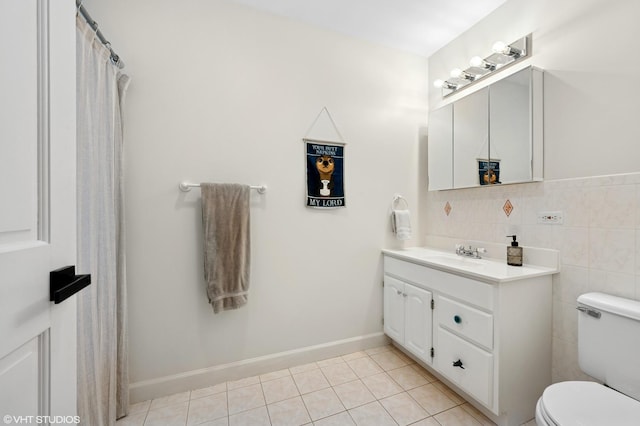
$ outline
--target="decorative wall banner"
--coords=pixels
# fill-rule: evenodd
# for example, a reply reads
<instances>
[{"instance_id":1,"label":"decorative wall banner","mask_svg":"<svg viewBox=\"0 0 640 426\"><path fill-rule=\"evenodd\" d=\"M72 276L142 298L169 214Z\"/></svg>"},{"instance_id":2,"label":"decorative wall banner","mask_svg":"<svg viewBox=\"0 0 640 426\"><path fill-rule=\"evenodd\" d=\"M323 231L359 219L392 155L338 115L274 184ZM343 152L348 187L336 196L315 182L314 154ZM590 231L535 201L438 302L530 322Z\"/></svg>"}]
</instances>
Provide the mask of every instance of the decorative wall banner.
<instances>
[{"instance_id":1,"label":"decorative wall banner","mask_svg":"<svg viewBox=\"0 0 640 426\"><path fill-rule=\"evenodd\" d=\"M320 141L309 139L302 139L305 143L307 176L307 199L306 206L316 208L336 208L345 207L344 176L344 143Z\"/></svg>"}]
</instances>

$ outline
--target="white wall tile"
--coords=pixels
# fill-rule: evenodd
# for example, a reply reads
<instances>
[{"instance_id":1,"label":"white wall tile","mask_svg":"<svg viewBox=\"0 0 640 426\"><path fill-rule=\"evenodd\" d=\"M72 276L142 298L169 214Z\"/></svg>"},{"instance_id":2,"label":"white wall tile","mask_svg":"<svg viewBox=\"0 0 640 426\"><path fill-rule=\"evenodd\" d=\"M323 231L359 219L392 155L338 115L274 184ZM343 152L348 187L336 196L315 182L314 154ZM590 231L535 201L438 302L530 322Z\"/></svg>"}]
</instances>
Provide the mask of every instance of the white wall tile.
<instances>
[{"instance_id":1,"label":"white wall tile","mask_svg":"<svg viewBox=\"0 0 640 426\"><path fill-rule=\"evenodd\" d=\"M631 229L635 228L635 221L637 193L635 185L622 185L618 186L604 186L591 188L588 192L587 198L589 199L590 210L589 215L589 226L593 228L602 228Z\"/></svg>"},{"instance_id":2,"label":"white wall tile","mask_svg":"<svg viewBox=\"0 0 640 426\"><path fill-rule=\"evenodd\" d=\"M562 265L562 272L553 276L553 288L554 300L560 301L566 303L576 303L578 296L588 291L589 291L589 272L588 268L568 265Z\"/></svg>"},{"instance_id":3,"label":"white wall tile","mask_svg":"<svg viewBox=\"0 0 640 426\"><path fill-rule=\"evenodd\" d=\"M589 275L589 291L594 291L606 293L620 297L631 298L635 298L635 276L632 274L621 273L591 269Z\"/></svg>"},{"instance_id":4,"label":"white wall tile","mask_svg":"<svg viewBox=\"0 0 640 426\"><path fill-rule=\"evenodd\" d=\"M577 318L574 307L577 296L589 291L598 291L640 300L640 172L624 175L604 176L557 180L531 184L515 185L508 188L484 188L442 192L437 195L440 204L437 209L426 209L426 233L431 234L433 221L430 215L441 210L447 199L456 212L439 223L437 235L465 240L472 239L494 243L507 243L505 236L516 232L522 245L560 250L561 272L553 277L553 346L553 380L578 380L585 377L577 365ZM542 211L563 211L565 221L559 225L543 225L537 223L537 214ZM501 206L508 197L514 205L514 216L507 220ZM435 193L427 193L427 206L436 198Z\"/></svg>"},{"instance_id":5,"label":"white wall tile","mask_svg":"<svg viewBox=\"0 0 640 426\"><path fill-rule=\"evenodd\" d=\"M591 268L615 272L633 273L635 269L635 250L636 246L635 239L635 234L633 231L621 229L612 229L590 228L589 233L589 267Z\"/></svg>"}]
</instances>

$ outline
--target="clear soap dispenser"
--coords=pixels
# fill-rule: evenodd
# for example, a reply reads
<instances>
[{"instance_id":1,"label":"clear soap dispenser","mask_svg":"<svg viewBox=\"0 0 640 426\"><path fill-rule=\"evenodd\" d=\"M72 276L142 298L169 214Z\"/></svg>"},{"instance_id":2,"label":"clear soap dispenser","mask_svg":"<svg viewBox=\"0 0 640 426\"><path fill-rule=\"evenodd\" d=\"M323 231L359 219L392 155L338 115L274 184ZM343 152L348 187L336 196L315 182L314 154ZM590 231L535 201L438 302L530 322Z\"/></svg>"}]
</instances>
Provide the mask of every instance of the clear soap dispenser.
<instances>
[{"instance_id":1,"label":"clear soap dispenser","mask_svg":"<svg viewBox=\"0 0 640 426\"><path fill-rule=\"evenodd\" d=\"M523 248L519 246L519 245L516 239L518 237L515 235L509 235L513 240L510 246L507 247L507 264L513 266L522 266L523 262Z\"/></svg>"}]
</instances>

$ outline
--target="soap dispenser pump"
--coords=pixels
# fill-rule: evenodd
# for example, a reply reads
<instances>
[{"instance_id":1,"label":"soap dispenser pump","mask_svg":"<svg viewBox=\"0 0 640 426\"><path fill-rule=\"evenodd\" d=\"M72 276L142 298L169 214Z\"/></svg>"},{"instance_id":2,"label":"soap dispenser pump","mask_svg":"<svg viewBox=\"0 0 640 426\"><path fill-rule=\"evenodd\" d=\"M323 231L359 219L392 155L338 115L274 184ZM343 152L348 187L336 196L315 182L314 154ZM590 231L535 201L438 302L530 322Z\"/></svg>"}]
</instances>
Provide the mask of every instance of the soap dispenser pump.
<instances>
[{"instance_id":1,"label":"soap dispenser pump","mask_svg":"<svg viewBox=\"0 0 640 426\"><path fill-rule=\"evenodd\" d=\"M523 248L519 246L519 245L516 239L518 237L515 235L509 235L513 240L510 246L507 247L507 264L513 266L522 266L523 262Z\"/></svg>"}]
</instances>

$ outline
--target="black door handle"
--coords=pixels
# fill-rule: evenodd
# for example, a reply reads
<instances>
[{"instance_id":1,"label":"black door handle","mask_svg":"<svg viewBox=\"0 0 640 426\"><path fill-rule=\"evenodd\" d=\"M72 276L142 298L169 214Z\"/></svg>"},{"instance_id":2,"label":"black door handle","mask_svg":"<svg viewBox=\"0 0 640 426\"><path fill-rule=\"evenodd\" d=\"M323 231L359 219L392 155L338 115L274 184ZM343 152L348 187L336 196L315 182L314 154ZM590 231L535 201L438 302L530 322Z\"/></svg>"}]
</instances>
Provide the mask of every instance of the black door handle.
<instances>
[{"instance_id":1,"label":"black door handle","mask_svg":"<svg viewBox=\"0 0 640 426\"><path fill-rule=\"evenodd\" d=\"M453 366L456 367L458 367L462 369L466 369L465 368L463 365L462 361L460 359L458 360L454 362L453 361Z\"/></svg>"},{"instance_id":2,"label":"black door handle","mask_svg":"<svg viewBox=\"0 0 640 426\"><path fill-rule=\"evenodd\" d=\"M50 300L57 304L61 302L88 286L91 282L91 278L90 274L82 275L75 275L75 266L67 266L50 272Z\"/></svg>"}]
</instances>

